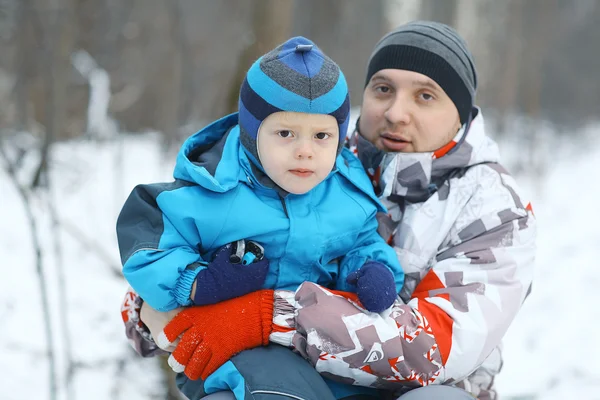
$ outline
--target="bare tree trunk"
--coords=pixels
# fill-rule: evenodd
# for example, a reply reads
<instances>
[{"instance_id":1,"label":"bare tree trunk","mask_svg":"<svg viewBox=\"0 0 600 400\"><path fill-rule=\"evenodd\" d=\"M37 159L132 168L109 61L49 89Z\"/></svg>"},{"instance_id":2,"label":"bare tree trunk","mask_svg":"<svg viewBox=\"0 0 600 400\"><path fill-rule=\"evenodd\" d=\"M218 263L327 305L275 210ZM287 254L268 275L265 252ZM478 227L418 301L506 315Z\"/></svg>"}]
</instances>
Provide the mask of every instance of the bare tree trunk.
<instances>
[{"instance_id":1,"label":"bare tree trunk","mask_svg":"<svg viewBox=\"0 0 600 400\"><path fill-rule=\"evenodd\" d=\"M530 26L528 51L524 54L523 61L524 71L522 75L525 93L523 94L524 102L523 106L525 112L532 121L527 133L529 158L527 167L538 177L543 177L546 168L544 156L547 150L543 146L543 139L539 127L541 115L541 95L544 65L552 42L551 36L555 25L557 7L556 0L539 0L526 3L525 14L528 20L536 19L536 24ZM541 183L541 178L535 181Z\"/></svg>"},{"instance_id":2,"label":"bare tree trunk","mask_svg":"<svg viewBox=\"0 0 600 400\"><path fill-rule=\"evenodd\" d=\"M422 18L444 23L451 26L455 26L457 6L458 0L421 0L421 9L420 14Z\"/></svg>"},{"instance_id":3,"label":"bare tree trunk","mask_svg":"<svg viewBox=\"0 0 600 400\"><path fill-rule=\"evenodd\" d=\"M184 27L182 25L181 11L179 0L166 0L165 4L168 10L170 25L171 48L164 76L163 74L165 88L162 92L165 96L165 100L161 102L163 118L162 119L163 130L164 150L167 151L173 148L177 141L180 124L181 99L183 79L183 73L184 41L186 40Z\"/></svg>"},{"instance_id":4,"label":"bare tree trunk","mask_svg":"<svg viewBox=\"0 0 600 400\"><path fill-rule=\"evenodd\" d=\"M335 0L297 0L295 3L293 25L293 35L303 35L315 41L323 51L335 61L342 69L346 78L350 93L350 99L353 105L360 105L365 84L365 74L368 58L375 44L386 31L386 25L384 11L384 2L380 0L346 0L342 2Z\"/></svg>"},{"instance_id":5,"label":"bare tree trunk","mask_svg":"<svg viewBox=\"0 0 600 400\"><path fill-rule=\"evenodd\" d=\"M513 112L517 107L517 100L518 90L520 83L520 63L523 46L521 42L523 29L522 20L522 4L521 0L510 0L507 17L506 26L509 33L508 38L502 50L504 52L503 63L503 67L499 72L503 75L500 79L496 79L497 86L496 91L497 94L495 104L498 113L498 124L497 128L498 132L504 132L506 123L509 113Z\"/></svg>"},{"instance_id":6,"label":"bare tree trunk","mask_svg":"<svg viewBox=\"0 0 600 400\"><path fill-rule=\"evenodd\" d=\"M31 38L27 15L31 10L31 3L27 0L17 1L17 24L18 28L17 37L17 61L15 69L17 75L17 79L15 87L15 93L17 109L17 129L22 130L27 129L29 116L28 113L28 92L31 61L30 62L28 49L33 48L30 44Z\"/></svg>"},{"instance_id":7,"label":"bare tree trunk","mask_svg":"<svg viewBox=\"0 0 600 400\"><path fill-rule=\"evenodd\" d=\"M40 162L32 181L32 188L38 187L47 169L49 150L51 145L59 135L60 131L64 128L66 116L66 93L70 69L70 55L72 51L72 41L74 36L72 12L73 7L65 0L58 9L50 10L49 14L54 17L49 27L47 46L45 50L46 68L46 105L44 122L45 128L45 139L41 151Z\"/></svg>"},{"instance_id":8,"label":"bare tree trunk","mask_svg":"<svg viewBox=\"0 0 600 400\"><path fill-rule=\"evenodd\" d=\"M523 77L526 84L526 91L524 94L525 102L524 107L526 114L535 119L540 117L541 107L541 93L544 64L552 41L551 37L555 25L557 6L556 0L540 0L525 3L527 8L525 12L529 19L534 17L537 23L530 25L528 49L523 59L524 71Z\"/></svg>"},{"instance_id":9,"label":"bare tree trunk","mask_svg":"<svg viewBox=\"0 0 600 400\"><path fill-rule=\"evenodd\" d=\"M40 160L31 182L31 190L39 189L42 185L43 178L50 197L50 186L48 170L48 162L51 145L64 126L66 114L66 90L70 68L70 56L72 49L73 31L72 5L67 0L54 9L41 9L49 20L46 37L48 37L44 51L44 58L46 62L45 116L44 114L45 132L43 143L40 149ZM14 182L19 190L26 209L32 232L32 239L36 252L36 263L40 286L48 346L50 378L50 399L56 399L58 395L58 377L53 346L53 333L50 320L49 297L43 263L36 222L29 202L30 190L20 185L15 175ZM68 370L66 379L67 397L72 398L70 387L73 364L70 348L70 338L66 314L67 312L64 286L59 297L61 314L60 318L63 329L66 361ZM61 265L62 255L59 242L56 238L54 243L57 259L59 275L65 275ZM49 205L53 220L53 227L57 228L56 212L49 196ZM59 285L64 285L64 276L59 276ZM10 163L9 159L5 156L6 162Z\"/></svg>"},{"instance_id":10,"label":"bare tree trunk","mask_svg":"<svg viewBox=\"0 0 600 400\"><path fill-rule=\"evenodd\" d=\"M226 107L228 112L233 112L238 110L238 101L240 88L246 73L252 63L262 55L287 39L291 30L291 20L293 5L293 0L253 0L254 4L253 11L253 16L252 33L255 39L253 43L243 51L238 61L238 65L234 76L231 81L227 103Z\"/></svg>"}]
</instances>

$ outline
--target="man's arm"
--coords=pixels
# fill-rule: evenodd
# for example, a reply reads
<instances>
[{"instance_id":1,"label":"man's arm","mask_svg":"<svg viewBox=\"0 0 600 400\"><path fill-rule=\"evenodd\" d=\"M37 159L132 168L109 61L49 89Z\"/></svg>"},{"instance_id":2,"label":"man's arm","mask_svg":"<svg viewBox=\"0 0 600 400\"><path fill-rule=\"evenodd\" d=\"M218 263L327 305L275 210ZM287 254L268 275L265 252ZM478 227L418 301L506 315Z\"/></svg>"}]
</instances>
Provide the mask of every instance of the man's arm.
<instances>
[{"instance_id":1,"label":"man's arm","mask_svg":"<svg viewBox=\"0 0 600 400\"><path fill-rule=\"evenodd\" d=\"M126 336L134 350L142 357L151 357L157 355L165 354L165 351L158 346L154 340L154 336L160 332L162 328L158 330L150 330L149 325L158 328L159 323L154 323L146 325L146 318L142 319L143 314L142 310L144 304L140 296L131 288L129 288L123 300L121 307L121 315L125 328ZM163 313L155 312L165 317L168 313ZM160 318L156 318L157 322Z\"/></svg>"},{"instance_id":2,"label":"man's arm","mask_svg":"<svg viewBox=\"0 0 600 400\"><path fill-rule=\"evenodd\" d=\"M358 385L376 387L420 386L460 381L478 367L498 344L530 290L535 250L535 222L529 206L525 207L515 195L502 196L482 187L477 190L457 220L455 237L459 238L440 251L434 266L417 287L407 305L398 300L390 310L380 314L367 312L353 298L347 299L313 283L304 283L295 293L277 290L274 294L273 322L269 338L273 342L293 347L312 363L322 375ZM195 348L200 344L222 359L228 359L236 353L223 347L221 343L199 335L188 335L184 348ZM187 324L207 332L219 325L229 325L230 321L210 319L198 307L190 317L195 321ZM251 348L261 341L259 336L250 341L237 333L236 351ZM246 311L260 310L258 301L255 305L245 304ZM244 315L231 315L240 324L248 317ZM178 331L165 336L172 342L180 335ZM247 302L247 295L231 301ZM223 316L228 308L217 304ZM195 365L193 369L204 369L204 365Z\"/></svg>"},{"instance_id":3,"label":"man's arm","mask_svg":"<svg viewBox=\"0 0 600 400\"><path fill-rule=\"evenodd\" d=\"M295 334L284 336L324 374L368 386L422 385L460 381L476 369L499 343L529 292L533 275L533 266L535 251L535 222L532 213L514 195L510 201L499 197L497 192L479 188L459 218L462 227L458 233L459 240L440 252L433 267L416 288L408 304L396 303L388 314L370 314L353 303L335 300L317 285L305 283L297 292L294 300L296 304ZM279 315L279 321L290 320Z\"/></svg>"}]
</instances>

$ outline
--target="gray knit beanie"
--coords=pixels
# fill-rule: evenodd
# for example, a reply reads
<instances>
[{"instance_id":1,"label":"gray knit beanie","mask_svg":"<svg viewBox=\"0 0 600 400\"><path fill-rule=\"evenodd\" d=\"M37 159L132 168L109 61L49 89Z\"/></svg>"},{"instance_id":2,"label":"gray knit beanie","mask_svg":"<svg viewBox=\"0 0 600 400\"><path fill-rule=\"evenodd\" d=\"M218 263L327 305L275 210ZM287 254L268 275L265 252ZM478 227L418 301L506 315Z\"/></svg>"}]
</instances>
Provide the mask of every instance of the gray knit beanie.
<instances>
[{"instance_id":1,"label":"gray knit beanie","mask_svg":"<svg viewBox=\"0 0 600 400\"><path fill-rule=\"evenodd\" d=\"M366 86L377 71L384 69L399 69L411 71L423 74L434 80L446 93L454 103L458 111L461 123L465 123L468 119L473 106L477 83L477 77L473 58L465 42L453 28L441 23L429 21L414 21L399 27L382 38L376 46L369 60L366 81Z\"/></svg>"}]
</instances>

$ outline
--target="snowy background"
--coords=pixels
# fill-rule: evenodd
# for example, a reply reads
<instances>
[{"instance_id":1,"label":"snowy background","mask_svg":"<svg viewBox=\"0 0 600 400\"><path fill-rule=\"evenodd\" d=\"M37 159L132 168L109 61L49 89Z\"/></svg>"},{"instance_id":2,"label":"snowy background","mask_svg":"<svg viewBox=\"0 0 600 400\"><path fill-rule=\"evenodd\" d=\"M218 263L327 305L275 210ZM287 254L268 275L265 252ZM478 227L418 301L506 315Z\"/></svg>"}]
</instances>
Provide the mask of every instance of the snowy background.
<instances>
[{"instance_id":1,"label":"snowy background","mask_svg":"<svg viewBox=\"0 0 600 400\"><path fill-rule=\"evenodd\" d=\"M597 206L600 177L600 123L582 123L597 116L600 58L590 50L600 41L600 1L582 0L576 2L467 0L346 0L342 1L304 0L293 2L270 1L77 1L76 11L63 0L0 0L0 161L0 252L3 256L0 283L0 400L119 400L177 399L177 394L166 394L167 379L158 359L139 359L127 343L119 310L127 286L121 275L115 232L116 215L135 184L171 180L174 152L165 154L164 146L175 143L227 109L227 91L244 65L264 51L256 43L280 43L289 36L276 22L287 21L290 29L315 39L342 66L355 94L361 92L366 59L382 32L418 16L455 25L471 45L481 77L477 103L500 116L497 137L506 164L531 200L538 222L538 250L536 276L532 293L505 338L505 366L497 382L503 400L600 399L600 371L594 364L600 357L600 311L600 273L596 265L600 233ZM33 193L30 189L44 136L51 138L47 177ZM513 113L552 119L552 124L513 117ZM120 132L130 131L160 130L147 134ZM578 128L556 128L553 124ZM262 4L261 13L252 7Z\"/></svg>"},{"instance_id":2,"label":"snowy background","mask_svg":"<svg viewBox=\"0 0 600 400\"><path fill-rule=\"evenodd\" d=\"M148 133L141 135L122 134L112 140L100 142L83 139L54 144L51 154L50 192L41 191L29 198L42 253L43 281L47 289L53 336L52 340L60 399L124 399L133 400L165 398L162 374L156 359L137 359L125 338L118 308L127 285L119 275L119 262L114 226L120 207L136 183L170 180L174 157L162 154L159 134ZM518 170L517 179L531 199L539 224L539 246L536 277L533 292L505 339L505 368L498 381L503 399L600 399L600 370L589 366L600 357L600 348L593 338L600 338L600 323L591 316L599 316L596 306L600 301L600 277L596 262L600 232L598 228L596 187L600 174L597 163L600 158L600 127L591 126L583 135L584 140L574 144L567 136L548 131L544 144L548 149L540 159L535 177L515 163L524 155L515 134L501 144L508 165ZM30 226L23 201L6 171L0 168L0 250L3 255L2 278L0 282L0 375L2 380L0 398L7 400L48 399L50 372L42 293ZM19 180L31 175L31 168L37 161L34 155L17 149L29 147L30 136L21 133L12 139L13 146L5 149L9 158L20 160Z\"/></svg>"}]
</instances>

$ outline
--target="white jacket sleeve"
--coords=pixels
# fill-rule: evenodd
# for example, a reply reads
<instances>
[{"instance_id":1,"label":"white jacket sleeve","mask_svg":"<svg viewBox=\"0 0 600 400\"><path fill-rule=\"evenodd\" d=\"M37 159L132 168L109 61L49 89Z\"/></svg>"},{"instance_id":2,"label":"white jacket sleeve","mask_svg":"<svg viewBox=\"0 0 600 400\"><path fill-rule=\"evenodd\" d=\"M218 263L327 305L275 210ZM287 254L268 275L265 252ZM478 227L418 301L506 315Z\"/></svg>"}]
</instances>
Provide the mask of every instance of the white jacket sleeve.
<instances>
[{"instance_id":1,"label":"white jacket sleeve","mask_svg":"<svg viewBox=\"0 0 600 400\"><path fill-rule=\"evenodd\" d=\"M282 344L292 345L314 364L319 372L345 382L372 387L397 387L407 385L449 384L463 380L476 369L498 345L529 292L533 276L536 230L534 217L529 206L525 207L511 185L511 177L485 166L488 177L493 183L484 178L462 208L446 243L439 251L429 271L416 287L407 304L398 301L390 310L380 314L369 313L357 304L334 295L314 284L304 283L292 299L281 291L279 308L276 303L275 320L282 328L271 339Z\"/></svg>"}]
</instances>

